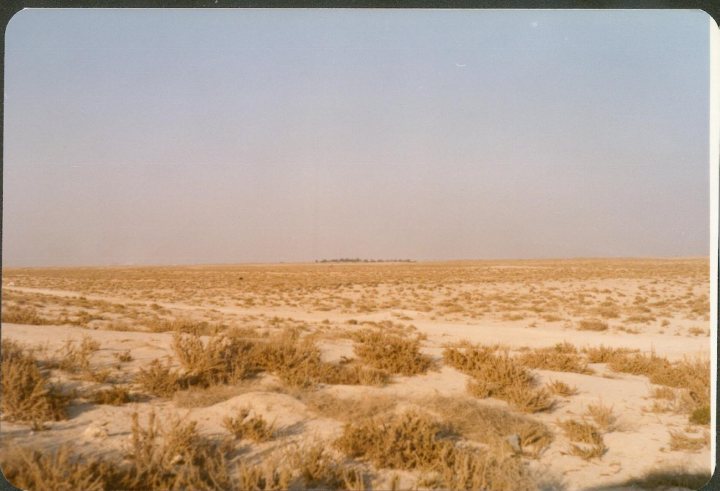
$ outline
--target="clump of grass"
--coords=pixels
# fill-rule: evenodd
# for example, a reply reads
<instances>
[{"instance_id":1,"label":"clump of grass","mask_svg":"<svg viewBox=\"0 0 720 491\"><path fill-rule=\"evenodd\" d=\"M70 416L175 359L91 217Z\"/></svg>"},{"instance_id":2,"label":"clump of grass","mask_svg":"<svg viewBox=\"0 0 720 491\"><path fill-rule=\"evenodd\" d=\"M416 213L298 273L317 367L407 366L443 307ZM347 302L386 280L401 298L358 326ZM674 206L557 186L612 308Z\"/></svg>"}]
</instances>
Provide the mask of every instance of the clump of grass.
<instances>
[{"instance_id":1,"label":"clump of grass","mask_svg":"<svg viewBox=\"0 0 720 491\"><path fill-rule=\"evenodd\" d=\"M703 425L709 425L711 420L710 406L708 405L698 407L693 410L689 416L689 422L694 424Z\"/></svg>"},{"instance_id":2,"label":"clump of grass","mask_svg":"<svg viewBox=\"0 0 720 491\"><path fill-rule=\"evenodd\" d=\"M326 447L317 444L299 450L289 457L290 464L297 472L304 489L339 489L355 491L366 490L365 477L360 469L346 466L332 456Z\"/></svg>"},{"instance_id":3,"label":"clump of grass","mask_svg":"<svg viewBox=\"0 0 720 491\"><path fill-rule=\"evenodd\" d=\"M586 319L584 320L580 320L577 325L577 329L580 330L601 331L605 331L609 328L607 322L602 321L595 319Z\"/></svg>"},{"instance_id":4,"label":"clump of grass","mask_svg":"<svg viewBox=\"0 0 720 491\"><path fill-rule=\"evenodd\" d=\"M570 454L583 458L585 460L589 460L595 458L600 458L606 451L603 438L598 428L591 424L575 420L567 420L558 423L567 438L572 442L577 442L585 445L570 444Z\"/></svg>"},{"instance_id":5,"label":"clump of grass","mask_svg":"<svg viewBox=\"0 0 720 491\"><path fill-rule=\"evenodd\" d=\"M350 457L367 459L377 467L408 470L419 470L428 473L423 480L426 485L450 489L486 489L490 490L533 489L534 485L525 466L517 458L497 450L493 452L456 447L449 438L449 429L425 415L413 411L384 420L370 419L347 425L335 445Z\"/></svg>"},{"instance_id":6,"label":"clump of grass","mask_svg":"<svg viewBox=\"0 0 720 491\"><path fill-rule=\"evenodd\" d=\"M670 446L671 450L679 450L695 452L701 450L710 444L710 437L708 433L703 434L701 437L693 437L681 431L670 430Z\"/></svg>"},{"instance_id":7,"label":"clump of grass","mask_svg":"<svg viewBox=\"0 0 720 491\"><path fill-rule=\"evenodd\" d=\"M577 387L571 386L559 380L555 380L550 382L546 385L549 391L553 394L565 397L575 395L579 392L578 391Z\"/></svg>"},{"instance_id":8,"label":"clump of grass","mask_svg":"<svg viewBox=\"0 0 720 491\"><path fill-rule=\"evenodd\" d=\"M178 359L186 372L185 376L195 384L205 386L237 382L257 371L256 348L254 343L235 337L216 336L211 338L205 343L195 334L185 335L177 333L173 336L172 347Z\"/></svg>"},{"instance_id":9,"label":"clump of grass","mask_svg":"<svg viewBox=\"0 0 720 491\"><path fill-rule=\"evenodd\" d=\"M54 364L57 368L72 373L78 373L83 372L87 374L91 373L90 359L91 355L100 348L100 344L89 336L85 335L79 344L71 340L66 340L64 344L57 354L57 360Z\"/></svg>"},{"instance_id":10,"label":"clump of grass","mask_svg":"<svg viewBox=\"0 0 720 491\"><path fill-rule=\"evenodd\" d=\"M223 421L223 426L237 439L249 439L258 443L270 440L273 436L275 427L271 422L270 424L261 416L251 415L248 408L243 408L238 411L237 417L225 417Z\"/></svg>"},{"instance_id":11,"label":"clump of grass","mask_svg":"<svg viewBox=\"0 0 720 491\"><path fill-rule=\"evenodd\" d=\"M114 405L119 406L130 402L134 399L126 387L114 386L109 389L99 390L92 393L90 398L94 404Z\"/></svg>"},{"instance_id":12,"label":"clump of grass","mask_svg":"<svg viewBox=\"0 0 720 491\"><path fill-rule=\"evenodd\" d=\"M613 431L615 423L617 422L617 416L615 415L611 406L604 405L601 401L596 404L587 405L586 414L593 419L600 429L606 432Z\"/></svg>"},{"instance_id":13,"label":"clump of grass","mask_svg":"<svg viewBox=\"0 0 720 491\"><path fill-rule=\"evenodd\" d=\"M3 323L7 323L31 325L46 325L51 324L55 321L44 317L39 314L38 310L32 307L22 307L14 305L9 305L7 306L3 306L1 319Z\"/></svg>"},{"instance_id":14,"label":"clump of grass","mask_svg":"<svg viewBox=\"0 0 720 491\"><path fill-rule=\"evenodd\" d=\"M409 338L377 331L365 330L356 333L354 337L356 342L354 349L356 355L365 363L377 369L384 370L390 373L408 376L424 373L431 367L432 361L429 357L420 353L420 340L416 338Z\"/></svg>"},{"instance_id":15,"label":"clump of grass","mask_svg":"<svg viewBox=\"0 0 720 491\"><path fill-rule=\"evenodd\" d=\"M92 458L84 458L80 459L74 456L69 446L64 446L53 452L42 451L26 447L10 447L4 449L0 460L2 464L2 471L7 480L20 489L70 491L78 490L99 491L106 489L106 476L111 473L110 466Z\"/></svg>"},{"instance_id":16,"label":"clump of grass","mask_svg":"<svg viewBox=\"0 0 720 491\"><path fill-rule=\"evenodd\" d=\"M612 361L617 357L621 357L634 351L626 348L613 348L602 345L597 347L589 347L582 350L590 363L608 363Z\"/></svg>"},{"instance_id":17,"label":"clump of grass","mask_svg":"<svg viewBox=\"0 0 720 491\"><path fill-rule=\"evenodd\" d=\"M447 347L443 353L444 360L450 365L468 374L472 377L468 384L468 391L473 395L480 398L493 397L506 401L518 409L527 412L537 412L547 410L553 406L553 402L546 390L535 388L536 382L532 373L519 363L505 351L497 352L495 347L475 346L462 342L460 345Z\"/></svg>"},{"instance_id":18,"label":"clump of grass","mask_svg":"<svg viewBox=\"0 0 720 491\"><path fill-rule=\"evenodd\" d=\"M177 371L173 369L167 364L163 365L158 359L154 359L147 367L141 368L135 378L135 382L139 384L149 394L161 397L171 397L177 391L188 387L186 379Z\"/></svg>"},{"instance_id":19,"label":"clump of grass","mask_svg":"<svg viewBox=\"0 0 720 491\"><path fill-rule=\"evenodd\" d=\"M303 403L311 410L326 417L339 420L345 422L351 422L390 412L397 406L397 399L387 396L375 396L369 397L365 396L358 398L340 398L330 394L318 391L303 391L297 395Z\"/></svg>"},{"instance_id":20,"label":"clump of grass","mask_svg":"<svg viewBox=\"0 0 720 491\"><path fill-rule=\"evenodd\" d=\"M529 417L510 412L505 409L488 406L469 398L464 398L436 396L420 401L422 406L440 418L450 427L465 438L493 446L502 446L509 436L517 436L521 454L537 458L553 441L553 434L547 426L540 422Z\"/></svg>"},{"instance_id":21,"label":"clump of grass","mask_svg":"<svg viewBox=\"0 0 720 491\"><path fill-rule=\"evenodd\" d=\"M130 350L126 350L125 352L119 353L114 353L113 356L120 362L129 362L133 360L134 359L130 353Z\"/></svg>"},{"instance_id":22,"label":"clump of grass","mask_svg":"<svg viewBox=\"0 0 720 491\"><path fill-rule=\"evenodd\" d=\"M574 442L577 442L593 444L600 444L604 441L598 428L591 424L575 420L566 420L558 423L565 435L569 439Z\"/></svg>"},{"instance_id":23,"label":"clump of grass","mask_svg":"<svg viewBox=\"0 0 720 491\"><path fill-rule=\"evenodd\" d=\"M334 444L348 456L366 458L378 467L409 470L430 468L443 454L451 451L452 444L445 436L449 435L449 430L427 416L416 412L407 412L399 416L392 416L385 421L369 419L345 426L343 434Z\"/></svg>"},{"instance_id":24,"label":"clump of grass","mask_svg":"<svg viewBox=\"0 0 720 491\"><path fill-rule=\"evenodd\" d=\"M286 466L282 466L272 463L267 463L264 465L247 465L241 463L237 470L239 487L236 489L256 491L285 491L289 489L292 477L292 473Z\"/></svg>"},{"instance_id":25,"label":"clump of grass","mask_svg":"<svg viewBox=\"0 0 720 491\"><path fill-rule=\"evenodd\" d=\"M524 352L518 358L519 363L531 368L580 373L584 374L593 372L588 368L587 363L574 346L567 343L559 343L552 347L541 348Z\"/></svg>"},{"instance_id":26,"label":"clump of grass","mask_svg":"<svg viewBox=\"0 0 720 491\"><path fill-rule=\"evenodd\" d=\"M2 415L10 421L32 422L34 426L41 427L43 421L52 420L57 421L67 418L67 408L70 398L49 382L48 376L42 372L36 359L18 344L10 340L2 340L1 353Z\"/></svg>"}]
</instances>

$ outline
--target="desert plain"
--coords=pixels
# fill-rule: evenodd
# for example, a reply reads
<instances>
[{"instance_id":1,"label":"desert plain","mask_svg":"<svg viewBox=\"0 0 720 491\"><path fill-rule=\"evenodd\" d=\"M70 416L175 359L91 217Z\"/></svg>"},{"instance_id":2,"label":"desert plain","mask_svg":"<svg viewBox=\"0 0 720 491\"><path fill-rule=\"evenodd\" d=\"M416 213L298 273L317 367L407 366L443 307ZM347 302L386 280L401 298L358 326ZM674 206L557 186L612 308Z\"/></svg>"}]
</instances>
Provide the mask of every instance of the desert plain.
<instances>
[{"instance_id":1,"label":"desert plain","mask_svg":"<svg viewBox=\"0 0 720 491\"><path fill-rule=\"evenodd\" d=\"M709 259L599 259L414 262L344 262L143 267L33 268L4 269L2 281L2 471L13 484L24 489L475 489L502 490L699 489L711 476L711 456Z\"/></svg>"}]
</instances>

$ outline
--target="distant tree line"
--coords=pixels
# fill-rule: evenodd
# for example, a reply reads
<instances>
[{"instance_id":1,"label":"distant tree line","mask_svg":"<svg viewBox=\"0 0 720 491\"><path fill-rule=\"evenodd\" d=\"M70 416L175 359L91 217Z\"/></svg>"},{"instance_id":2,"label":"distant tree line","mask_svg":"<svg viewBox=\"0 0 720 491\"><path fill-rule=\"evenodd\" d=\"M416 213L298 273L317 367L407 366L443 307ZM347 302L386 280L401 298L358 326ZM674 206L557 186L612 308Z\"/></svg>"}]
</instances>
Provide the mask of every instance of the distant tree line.
<instances>
[{"instance_id":1,"label":"distant tree line","mask_svg":"<svg viewBox=\"0 0 720 491\"><path fill-rule=\"evenodd\" d=\"M407 259L371 259L349 258L340 258L338 259L325 259L315 260L315 263L373 263L396 262L400 262L411 263L416 261Z\"/></svg>"}]
</instances>

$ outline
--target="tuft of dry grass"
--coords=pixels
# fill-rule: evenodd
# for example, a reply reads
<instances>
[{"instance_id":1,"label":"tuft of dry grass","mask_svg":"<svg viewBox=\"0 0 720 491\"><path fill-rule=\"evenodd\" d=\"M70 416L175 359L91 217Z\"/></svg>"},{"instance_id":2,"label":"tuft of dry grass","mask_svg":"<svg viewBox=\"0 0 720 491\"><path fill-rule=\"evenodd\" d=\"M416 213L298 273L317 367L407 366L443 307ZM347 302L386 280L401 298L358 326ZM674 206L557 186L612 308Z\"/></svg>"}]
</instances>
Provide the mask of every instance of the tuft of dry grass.
<instances>
[{"instance_id":1,"label":"tuft of dry grass","mask_svg":"<svg viewBox=\"0 0 720 491\"><path fill-rule=\"evenodd\" d=\"M499 449L481 451L473 449L456 447L449 438L449 429L426 415L411 411L399 415L395 415L383 420L369 419L346 425L342 435L334 444L350 457L367 459L377 467L395 469L418 470L426 473L421 485L448 489L527 490L536 488L526 467L518 458Z\"/></svg>"},{"instance_id":2,"label":"tuft of dry grass","mask_svg":"<svg viewBox=\"0 0 720 491\"><path fill-rule=\"evenodd\" d=\"M22 307L15 305L2 306L2 315L1 317L2 323L7 323L31 325L43 325L54 324L53 320L41 316L37 309L30 307Z\"/></svg>"},{"instance_id":3,"label":"tuft of dry grass","mask_svg":"<svg viewBox=\"0 0 720 491\"><path fill-rule=\"evenodd\" d=\"M578 394L578 390L577 387L571 386L561 381L557 380L554 380L546 384L547 389L553 394L566 397Z\"/></svg>"},{"instance_id":4,"label":"tuft of dry grass","mask_svg":"<svg viewBox=\"0 0 720 491\"><path fill-rule=\"evenodd\" d=\"M416 338L400 337L402 336L372 330L358 331L354 336L355 342L354 350L356 355L365 363L377 369L386 371L390 373L410 376L424 373L432 366L432 360L427 356L420 353L420 340Z\"/></svg>"},{"instance_id":5,"label":"tuft of dry grass","mask_svg":"<svg viewBox=\"0 0 720 491\"><path fill-rule=\"evenodd\" d=\"M563 431L566 437L572 441L577 442L593 444L600 444L604 441L598 428L591 424L574 420L566 420L557 423Z\"/></svg>"},{"instance_id":6,"label":"tuft of dry grass","mask_svg":"<svg viewBox=\"0 0 720 491\"><path fill-rule=\"evenodd\" d=\"M204 386L237 382L249 376L257 371L257 350L255 344L237 337L213 336L205 344L197 334L186 334L174 333L172 347L179 361L185 370L185 375L192 384Z\"/></svg>"},{"instance_id":7,"label":"tuft of dry grass","mask_svg":"<svg viewBox=\"0 0 720 491\"><path fill-rule=\"evenodd\" d=\"M587 406L586 415L592 418L601 430L609 432L614 430L617 420L617 416L615 415L611 406L604 405L601 401L596 404L591 404Z\"/></svg>"},{"instance_id":8,"label":"tuft of dry grass","mask_svg":"<svg viewBox=\"0 0 720 491\"><path fill-rule=\"evenodd\" d=\"M670 448L675 451L678 450L696 452L701 450L710 444L710 435L706 432L700 437L693 437L683 432L674 430L669 430L670 438Z\"/></svg>"},{"instance_id":9,"label":"tuft of dry grass","mask_svg":"<svg viewBox=\"0 0 720 491\"><path fill-rule=\"evenodd\" d=\"M2 411L3 417L10 421L32 422L35 427L42 427L42 421L65 419L70 398L49 382L47 375L42 372L36 359L18 344L10 340L2 340L1 349L1 357Z\"/></svg>"},{"instance_id":10,"label":"tuft of dry grass","mask_svg":"<svg viewBox=\"0 0 720 491\"><path fill-rule=\"evenodd\" d=\"M268 441L273 437L275 427L273 423L268 423L262 416L252 415L249 409L245 408L241 408L236 417L232 417L228 416L224 418L223 425L234 438L239 439L249 439L257 443Z\"/></svg>"},{"instance_id":11,"label":"tuft of dry grass","mask_svg":"<svg viewBox=\"0 0 720 491\"><path fill-rule=\"evenodd\" d=\"M114 353L113 356L120 362L129 362L133 360L134 359L130 353L130 350L127 350L121 353Z\"/></svg>"},{"instance_id":12,"label":"tuft of dry grass","mask_svg":"<svg viewBox=\"0 0 720 491\"><path fill-rule=\"evenodd\" d=\"M172 397L175 392L188 387L186 379L176 370L170 368L169 364L163 365L160 360L155 359L146 367L140 369L135 377L135 382L140 385L143 389L150 394L161 397Z\"/></svg>"},{"instance_id":13,"label":"tuft of dry grass","mask_svg":"<svg viewBox=\"0 0 720 491\"><path fill-rule=\"evenodd\" d=\"M109 389L99 390L92 393L90 399L96 404L117 405L116 406L128 403L134 400L134 399L126 387L118 386L114 386Z\"/></svg>"},{"instance_id":14,"label":"tuft of dry grass","mask_svg":"<svg viewBox=\"0 0 720 491\"><path fill-rule=\"evenodd\" d=\"M247 465L242 463L237 467L238 481L239 486L236 489L251 491L285 491L289 489L292 477L292 473L286 466L282 466L272 462L267 462L263 465Z\"/></svg>"},{"instance_id":15,"label":"tuft of dry grass","mask_svg":"<svg viewBox=\"0 0 720 491\"><path fill-rule=\"evenodd\" d=\"M327 447L321 444L316 444L301 449L291 454L288 460L297 473L304 489L341 489L351 491L364 491L366 487L366 477L359 468L346 466L336 458L332 456Z\"/></svg>"},{"instance_id":16,"label":"tuft of dry grass","mask_svg":"<svg viewBox=\"0 0 720 491\"><path fill-rule=\"evenodd\" d=\"M617 357L621 357L634 351L626 348L612 348L601 345L597 347L587 347L582 350L590 363L609 363Z\"/></svg>"},{"instance_id":17,"label":"tuft of dry grass","mask_svg":"<svg viewBox=\"0 0 720 491\"><path fill-rule=\"evenodd\" d=\"M351 422L384 414L392 411L397 405L397 400L389 396L363 396L359 398L340 398L324 392L316 391L302 391L297 396L309 409L323 416L345 422Z\"/></svg>"},{"instance_id":18,"label":"tuft of dry grass","mask_svg":"<svg viewBox=\"0 0 720 491\"><path fill-rule=\"evenodd\" d=\"M454 346L449 346L444 349L443 356L446 363L468 374L472 377L468 384L468 391L473 395L480 398L493 397L506 401L521 411L530 412L537 412L547 410L553 407L553 401L546 390L535 388L536 382L532 373L510 356L507 351L497 352L495 347L479 346L474 346L468 343L461 343Z\"/></svg>"},{"instance_id":19,"label":"tuft of dry grass","mask_svg":"<svg viewBox=\"0 0 720 491\"><path fill-rule=\"evenodd\" d=\"M435 396L420 401L423 408L430 411L447 425L465 438L494 446L502 446L509 436L517 436L521 454L537 458L553 441L553 434L546 425L530 417L510 412L505 409L488 406L469 398Z\"/></svg>"},{"instance_id":20,"label":"tuft of dry grass","mask_svg":"<svg viewBox=\"0 0 720 491\"><path fill-rule=\"evenodd\" d=\"M84 458L80 459L74 456L69 446L64 446L53 452L42 451L26 447L11 447L4 450L0 459L2 463L2 471L6 479L16 487L31 490L75 491L75 490L98 491L107 489L106 482L106 477L110 472L110 466L94 459Z\"/></svg>"},{"instance_id":21,"label":"tuft of dry grass","mask_svg":"<svg viewBox=\"0 0 720 491\"><path fill-rule=\"evenodd\" d=\"M583 320L580 320L577 325L577 329L580 330L601 331L605 331L609 328L607 322L595 319L587 319ZM602 311L606 313L610 313L612 312Z\"/></svg>"},{"instance_id":22,"label":"tuft of dry grass","mask_svg":"<svg viewBox=\"0 0 720 491\"><path fill-rule=\"evenodd\" d=\"M519 363L530 368L550 370L555 371L572 372L584 374L592 373L592 370L588 368L586 360L581 356L573 345L566 343L559 343L552 347L540 348L524 352L518 358Z\"/></svg>"}]
</instances>

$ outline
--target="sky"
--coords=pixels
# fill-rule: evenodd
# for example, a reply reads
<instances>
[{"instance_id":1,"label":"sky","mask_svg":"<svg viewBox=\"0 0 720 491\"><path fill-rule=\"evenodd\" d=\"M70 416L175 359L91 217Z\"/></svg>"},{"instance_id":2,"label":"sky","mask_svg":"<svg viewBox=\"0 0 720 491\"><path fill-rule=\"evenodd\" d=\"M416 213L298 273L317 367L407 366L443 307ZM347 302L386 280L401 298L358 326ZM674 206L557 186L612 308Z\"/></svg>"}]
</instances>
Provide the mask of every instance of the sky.
<instances>
[{"instance_id":1,"label":"sky","mask_svg":"<svg viewBox=\"0 0 720 491\"><path fill-rule=\"evenodd\" d=\"M39 266L291 262L340 257L430 259L705 256L709 254L709 16L701 11L199 10L29 9L15 15L6 29L2 257L4 266Z\"/></svg>"}]
</instances>

